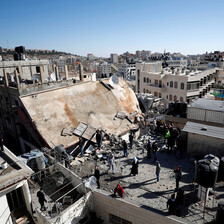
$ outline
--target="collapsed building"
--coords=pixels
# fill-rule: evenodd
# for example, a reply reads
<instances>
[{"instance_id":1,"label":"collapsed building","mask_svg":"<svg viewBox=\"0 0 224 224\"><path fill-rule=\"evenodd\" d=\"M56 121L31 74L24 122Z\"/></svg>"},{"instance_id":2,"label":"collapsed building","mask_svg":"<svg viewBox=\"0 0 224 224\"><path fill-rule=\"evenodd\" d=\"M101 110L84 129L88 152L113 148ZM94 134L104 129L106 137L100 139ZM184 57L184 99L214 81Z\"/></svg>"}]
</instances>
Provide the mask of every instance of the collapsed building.
<instances>
[{"instance_id":1,"label":"collapsed building","mask_svg":"<svg viewBox=\"0 0 224 224\"><path fill-rule=\"evenodd\" d=\"M118 135L126 132L132 128L132 121L134 114L141 113L138 103L134 93L128 86L126 82L120 78L117 85L111 86L108 79L97 81L87 81L83 74L82 67L80 64L80 78L81 82L74 83L73 80L69 80L66 74L65 79L52 82L47 81L45 75L43 66L40 65L40 80L36 83L27 84L22 82L23 76L23 67L19 66L15 69L13 74L9 74L14 78L9 80L9 75L6 68L3 69L3 75L0 87L0 99L1 107L0 112L1 116L1 124L4 128L5 142L10 148L20 150L14 153L18 155L29 151L36 148L46 147L52 148L59 144L63 144L65 148L73 150L78 141L78 136L73 135L72 132L81 122L91 128L89 139L94 134L96 129L100 128L109 133L113 133ZM117 119L116 115L120 112L124 113L126 117L130 116L130 119ZM32 80L32 76L26 78ZM56 78L58 74L56 71Z\"/></svg>"}]
</instances>

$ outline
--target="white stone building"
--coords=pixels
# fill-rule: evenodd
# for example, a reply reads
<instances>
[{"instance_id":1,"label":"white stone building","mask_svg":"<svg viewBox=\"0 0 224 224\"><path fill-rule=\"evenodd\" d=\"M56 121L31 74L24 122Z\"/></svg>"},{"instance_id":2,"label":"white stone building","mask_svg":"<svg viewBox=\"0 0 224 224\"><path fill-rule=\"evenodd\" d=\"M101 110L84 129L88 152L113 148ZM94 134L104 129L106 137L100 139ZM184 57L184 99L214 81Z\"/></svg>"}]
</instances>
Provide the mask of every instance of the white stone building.
<instances>
[{"instance_id":1,"label":"white stone building","mask_svg":"<svg viewBox=\"0 0 224 224\"><path fill-rule=\"evenodd\" d=\"M104 63L99 64L97 68L97 72L98 76L99 77L103 78L110 77L111 71L111 65L106 62L102 62Z\"/></svg>"},{"instance_id":2,"label":"white stone building","mask_svg":"<svg viewBox=\"0 0 224 224\"><path fill-rule=\"evenodd\" d=\"M118 63L118 54L110 54L110 57L111 63Z\"/></svg>"},{"instance_id":3,"label":"white stone building","mask_svg":"<svg viewBox=\"0 0 224 224\"><path fill-rule=\"evenodd\" d=\"M136 53L136 57L138 58L142 58L143 60L147 60L150 55L151 55L151 51L147 51L143 50L141 51L137 50Z\"/></svg>"},{"instance_id":4,"label":"white stone building","mask_svg":"<svg viewBox=\"0 0 224 224\"><path fill-rule=\"evenodd\" d=\"M118 69L118 76L120 76L127 80L132 79L132 80L136 78L135 77L136 65L134 64L128 64L126 63L124 64L120 67Z\"/></svg>"},{"instance_id":5,"label":"white stone building","mask_svg":"<svg viewBox=\"0 0 224 224\"><path fill-rule=\"evenodd\" d=\"M150 93L157 97L163 98L167 103L174 101L185 101L189 102L193 99L203 97L209 91L213 88L215 81L215 76L216 72L215 69L212 69L201 71L181 69L179 68L171 70L170 68L162 69L162 62L153 62L149 63L136 63L136 92Z\"/></svg>"},{"instance_id":6,"label":"white stone building","mask_svg":"<svg viewBox=\"0 0 224 224\"><path fill-rule=\"evenodd\" d=\"M4 152L1 152L0 161L2 165L0 172L0 205L1 203L0 210L0 224L6 224L19 223L19 219L22 223L23 218L28 218L32 213L31 198L30 191L28 185L27 179L33 172L31 169L21 162L20 162L16 156L5 147L4 148Z\"/></svg>"}]
</instances>

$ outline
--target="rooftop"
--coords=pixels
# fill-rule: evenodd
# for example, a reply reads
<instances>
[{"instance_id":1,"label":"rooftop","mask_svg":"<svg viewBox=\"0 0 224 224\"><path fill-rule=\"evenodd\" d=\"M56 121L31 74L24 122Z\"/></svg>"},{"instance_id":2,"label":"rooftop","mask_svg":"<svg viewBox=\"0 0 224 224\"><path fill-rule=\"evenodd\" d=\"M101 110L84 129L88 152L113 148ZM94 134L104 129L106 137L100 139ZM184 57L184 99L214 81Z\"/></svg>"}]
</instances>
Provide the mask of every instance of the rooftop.
<instances>
[{"instance_id":1,"label":"rooftop","mask_svg":"<svg viewBox=\"0 0 224 224\"><path fill-rule=\"evenodd\" d=\"M0 162L1 166L0 171L0 192L5 189L22 180L27 178L29 175L33 173L33 171L19 160L13 153L4 146L4 152L0 151Z\"/></svg>"},{"instance_id":2,"label":"rooftop","mask_svg":"<svg viewBox=\"0 0 224 224\"><path fill-rule=\"evenodd\" d=\"M183 130L185 132L201 135L211 137L220 139L224 139L224 128L220 127L213 126L200 124L201 123L187 122Z\"/></svg>"},{"instance_id":3,"label":"rooftop","mask_svg":"<svg viewBox=\"0 0 224 224\"><path fill-rule=\"evenodd\" d=\"M104 83L109 84L109 80L103 80L103 82L87 82L55 89L39 92L32 95L22 96L21 100L29 115L39 132L43 137L49 146L52 148L56 145L63 144L65 148L73 145L78 141L78 137L74 135L61 136L61 133L64 128L72 130L77 127L80 122L84 123L95 128L101 128L109 133L119 134L129 130L131 126L131 122L125 119L124 120L116 119L115 116L118 112L124 112L129 115L131 113L138 112L140 113L138 102L133 91L128 87L126 82L122 79L119 79L119 84L113 88L109 89L107 87Z\"/></svg>"},{"instance_id":4,"label":"rooftop","mask_svg":"<svg viewBox=\"0 0 224 224\"><path fill-rule=\"evenodd\" d=\"M141 137L134 141L134 145L132 150L128 150L128 157L123 157L123 151L119 142L119 141L111 145L109 142L105 141L102 148L102 153L106 155L111 151L115 154L115 174L110 173L113 171L106 172L108 168L106 161L97 157L97 153L93 152L91 156L82 158L76 158L76 160L73 164L73 169L80 177L87 178L93 174L95 164L97 164L101 173L100 181L101 189L112 193L115 187L119 182L125 191L125 198L122 200L126 200L142 208L161 214L165 216L169 216L166 205L167 201L174 192L175 184L174 169L176 165L180 165L182 170L182 178L180 184L181 189L185 191L185 203L181 210L182 223L191 222L201 224L213 220L217 209L217 205L219 197L217 195L222 192L217 192L216 199L212 196L210 196L206 204L206 210L205 219L203 219L203 205L197 197L196 185L193 184L194 176L194 163L184 154L183 158L178 162L174 152L168 153L166 151L166 145L162 136L151 131L147 127L141 130ZM157 154L157 158L161 165L160 179L159 183L156 183L155 166L155 154L153 154L151 159L148 159L146 155L145 145L148 138L153 142L156 141L159 149ZM139 163L138 175L134 176L130 175L131 162L135 155L137 156ZM128 139L128 136L123 136L124 139ZM221 187L217 187L218 191L220 191Z\"/></svg>"},{"instance_id":5,"label":"rooftop","mask_svg":"<svg viewBox=\"0 0 224 224\"><path fill-rule=\"evenodd\" d=\"M195 108L203 109L207 110L220 111L224 112L224 102L222 101L214 100L202 99L200 98L196 100L190 105L190 107Z\"/></svg>"}]
</instances>

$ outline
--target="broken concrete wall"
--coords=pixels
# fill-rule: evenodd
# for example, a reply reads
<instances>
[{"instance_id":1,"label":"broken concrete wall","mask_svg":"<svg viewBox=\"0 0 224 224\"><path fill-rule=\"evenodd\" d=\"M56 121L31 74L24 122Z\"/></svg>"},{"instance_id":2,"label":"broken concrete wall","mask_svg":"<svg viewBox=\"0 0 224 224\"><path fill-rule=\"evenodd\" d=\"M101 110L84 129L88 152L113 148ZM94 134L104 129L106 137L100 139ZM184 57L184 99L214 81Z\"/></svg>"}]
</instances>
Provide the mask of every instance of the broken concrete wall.
<instances>
[{"instance_id":1,"label":"broken concrete wall","mask_svg":"<svg viewBox=\"0 0 224 224\"><path fill-rule=\"evenodd\" d=\"M160 223L161 224L171 224L186 223L183 221L179 221L175 216L175 220L174 218L164 216L156 213L137 206L126 201L124 199L112 198L110 193L100 190L95 190L97 191L93 191L94 209L97 214L97 216L102 218L103 219L105 223L113 223L111 222L110 221L110 214L118 217L124 221L126 220L132 223L133 224L143 224L147 223L156 224Z\"/></svg>"},{"instance_id":2,"label":"broken concrete wall","mask_svg":"<svg viewBox=\"0 0 224 224\"><path fill-rule=\"evenodd\" d=\"M90 210L91 212L93 208L92 195L90 191L89 193L88 193L76 202L70 206L65 210L57 215L57 216L53 218L49 218L49 216L43 216L42 214L38 209L36 212L37 220L37 224L61 224L63 223L64 224L79 223L80 220L89 214Z\"/></svg>"},{"instance_id":3,"label":"broken concrete wall","mask_svg":"<svg viewBox=\"0 0 224 224\"><path fill-rule=\"evenodd\" d=\"M65 177L71 181L72 181L72 185L75 187L82 183L82 179L79 177L74 173L70 170L66 168L62 165L59 163L58 162L55 166L55 168L61 172ZM84 185L80 185L77 189L78 192L82 194L86 194Z\"/></svg>"},{"instance_id":4,"label":"broken concrete wall","mask_svg":"<svg viewBox=\"0 0 224 224\"><path fill-rule=\"evenodd\" d=\"M64 128L69 128L74 130L80 122L82 122L97 129L101 128L108 133L118 134L129 131L131 123L126 119L122 120L114 118L117 113L123 111L128 115L136 112L141 113L136 97L133 91L128 87L126 82L121 80L117 86L113 90L109 90L103 86L100 82L87 82L42 92L36 93L35 97L29 96L20 97L30 117L35 124L38 131L47 143L52 148L56 145L63 144L65 148L70 147L79 141L78 137L74 135L70 136L62 136L61 133Z\"/></svg>"}]
</instances>

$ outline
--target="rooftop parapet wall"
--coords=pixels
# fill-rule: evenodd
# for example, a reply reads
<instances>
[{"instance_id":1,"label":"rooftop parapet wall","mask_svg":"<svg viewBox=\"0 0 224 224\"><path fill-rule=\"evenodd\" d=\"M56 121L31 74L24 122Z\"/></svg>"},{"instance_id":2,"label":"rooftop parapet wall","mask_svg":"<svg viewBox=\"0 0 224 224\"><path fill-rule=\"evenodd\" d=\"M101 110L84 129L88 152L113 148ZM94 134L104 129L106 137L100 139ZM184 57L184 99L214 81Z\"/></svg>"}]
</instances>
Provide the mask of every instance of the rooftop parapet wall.
<instances>
[{"instance_id":1,"label":"rooftop parapet wall","mask_svg":"<svg viewBox=\"0 0 224 224\"><path fill-rule=\"evenodd\" d=\"M110 223L110 214L119 218L127 221L133 224L143 224L147 223L156 224L160 223L161 224L170 224L191 223L187 221L182 219L178 219L177 217L168 217L160 214L140 207L129 202L124 199L113 198L111 197L111 193L103 191L104 190L94 190L93 193L94 209L98 216L99 216L103 219L105 223Z\"/></svg>"}]
</instances>

